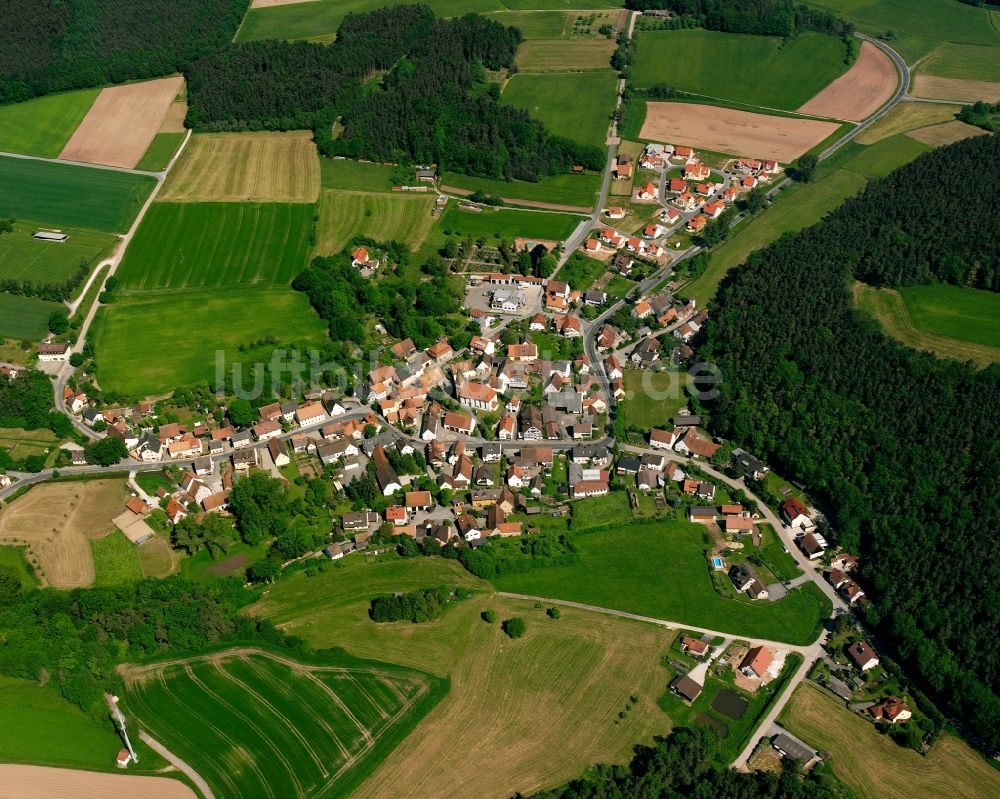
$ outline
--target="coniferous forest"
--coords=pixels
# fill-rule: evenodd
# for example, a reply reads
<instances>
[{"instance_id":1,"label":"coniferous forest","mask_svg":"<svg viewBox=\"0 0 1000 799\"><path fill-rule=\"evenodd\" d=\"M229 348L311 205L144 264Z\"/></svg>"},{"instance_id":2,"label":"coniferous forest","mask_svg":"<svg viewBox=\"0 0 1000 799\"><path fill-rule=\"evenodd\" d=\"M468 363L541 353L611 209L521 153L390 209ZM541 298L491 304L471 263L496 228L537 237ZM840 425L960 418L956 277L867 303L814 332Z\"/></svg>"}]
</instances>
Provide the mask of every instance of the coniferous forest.
<instances>
[{"instance_id":1,"label":"coniferous forest","mask_svg":"<svg viewBox=\"0 0 1000 799\"><path fill-rule=\"evenodd\" d=\"M1000 639L995 633L1000 596L995 578L1000 545L1000 369L997 364L983 370L911 350L882 334L877 324L852 308L851 279L887 286L939 281L994 290L1000 289L1000 194L983 190L969 203L969 186L993 186L1000 178L1000 138L982 135L924 155L869 188L819 224L752 255L724 284L700 356L721 366L724 377L722 392L711 408L714 431L768 459L775 468L804 483L826 511L836 538L847 550L861 550L866 588L873 602L866 614L916 674L948 703L954 715L995 748L1000 745Z\"/></svg>"}]
</instances>

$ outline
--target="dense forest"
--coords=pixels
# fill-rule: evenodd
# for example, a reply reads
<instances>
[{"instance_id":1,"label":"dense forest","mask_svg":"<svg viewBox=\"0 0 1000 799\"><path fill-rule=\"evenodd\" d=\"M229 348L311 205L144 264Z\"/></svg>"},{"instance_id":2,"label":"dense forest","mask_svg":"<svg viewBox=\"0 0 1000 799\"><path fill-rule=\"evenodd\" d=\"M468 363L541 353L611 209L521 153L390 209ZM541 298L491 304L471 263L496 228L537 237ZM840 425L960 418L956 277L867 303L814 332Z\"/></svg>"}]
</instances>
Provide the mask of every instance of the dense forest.
<instances>
[{"instance_id":1,"label":"dense forest","mask_svg":"<svg viewBox=\"0 0 1000 799\"><path fill-rule=\"evenodd\" d=\"M825 510L839 543L862 554L865 587L873 601L867 617L897 648L901 659L950 705L953 713L993 747L1000 748L1000 640L995 633L1000 597L995 579L1000 541L992 532L1000 526L1000 365L982 371L909 349L882 334L877 323L853 310L851 278L887 287L937 280L995 290L1000 289L1000 193L985 191L970 199L969 186L990 186L1000 180L1000 138L983 135L928 153L868 188L821 223L752 255L723 285L699 357L718 363L724 376L723 391L710 407L714 431L768 459L777 470L803 482Z\"/></svg>"},{"instance_id":2,"label":"dense forest","mask_svg":"<svg viewBox=\"0 0 1000 799\"><path fill-rule=\"evenodd\" d=\"M337 41L331 45L269 41L219 47L193 63L187 73L189 84L189 125L197 130L279 130L313 128L320 153L389 162L438 164L442 168L478 175L533 180L580 165L597 170L604 167L603 149L584 145L553 135L524 111L499 104L499 85L489 80L490 72L514 69L514 57L521 37L518 31L478 15L437 20L426 6L404 6L348 16L339 28Z\"/></svg>"},{"instance_id":3,"label":"dense forest","mask_svg":"<svg viewBox=\"0 0 1000 799\"><path fill-rule=\"evenodd\" d=\"M852 25L827 12L787 0L626 0L625 7L642 11L655 9L672 11L676 15L694 20L699 26L712 30L764 35L791 36L804 30L811 30L838 35L850 34L853 30Z\"/></svg>"},{"instance_id":4,"label":"dense forest","mask_svg":"<svg viewBox=\"0 0 1000 799\"><path fill-rule=\"evenodd\" d=\"M593 775L573 781L562 787L533 794L529 799L666 799L721 797L764 799L852 799L853 793L835 778L824 764L815 767L805 779L789 770L779 775L763 771L744 773L727 767L719 762L718 741L714 732L707 726L674 729L667 738L656 737L652 746L638 746L630 764L626 766L596 766ZM515 799L525 799L519 793Z\"/></svg>"},{"instance_id":5,"label":"dense forest","mask_svg":"<svg viewBox=\"0 0 1000 799\"><path fill-rule=\"evenodd\" d=\"M182 70L196 57L231 40L247 8L248 0L6 0L3 5L3 46L0 50L0 104L21 101L52 92L161 76Z\"/></svg>"}]
</instances>

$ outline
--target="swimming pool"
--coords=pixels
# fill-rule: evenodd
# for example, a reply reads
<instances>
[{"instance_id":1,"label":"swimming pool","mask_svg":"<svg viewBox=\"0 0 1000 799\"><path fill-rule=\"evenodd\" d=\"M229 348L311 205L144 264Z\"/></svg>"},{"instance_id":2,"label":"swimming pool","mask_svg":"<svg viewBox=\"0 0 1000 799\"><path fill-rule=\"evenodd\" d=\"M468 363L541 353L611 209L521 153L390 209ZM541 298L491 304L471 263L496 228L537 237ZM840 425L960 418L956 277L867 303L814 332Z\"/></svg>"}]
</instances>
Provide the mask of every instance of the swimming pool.
<instances>
[{"instance_id":1,"label":"swimming pool","mask_svg":"<svg viewBox=\"0 0 1000 799\"><path fill-rule=\"evenodd\" d=\"M721 557L716 556L711 559L712 564L715 569L719 570L723 569L723 561Z\"/></svg>"}]
</instances>

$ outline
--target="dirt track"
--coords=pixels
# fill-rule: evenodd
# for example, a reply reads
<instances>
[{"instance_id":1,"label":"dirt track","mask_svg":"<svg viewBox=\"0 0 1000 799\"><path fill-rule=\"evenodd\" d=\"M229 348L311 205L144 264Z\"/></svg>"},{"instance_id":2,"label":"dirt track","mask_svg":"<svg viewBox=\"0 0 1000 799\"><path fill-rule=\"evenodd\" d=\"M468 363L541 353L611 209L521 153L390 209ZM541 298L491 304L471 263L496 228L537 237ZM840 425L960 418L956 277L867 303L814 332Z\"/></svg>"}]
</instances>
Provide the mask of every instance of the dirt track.
<instances>
[{"instance_id":1,"label":"dirt track","mask_svg":"<svg viewBox=\"0 0 1000 799\"><path fill-rule=\"evenodd\" d=\"M83 771L79 770L8 764L0 764L0 799L107 799L111 797L118 799L197 799L196 794L180 781L169 778Z\"/></svg>"},{"instance_id":2,"label":"dirt track","mask_svg":"<svg viewBox=\"0 0 1000 799\"><path fill-rule=\"evenodd\" d=\"M807 119L774 116L707 105L673 102L648 102L647 113L640 135L643 140L683 145L762 159L770 158L783 163L791 162L835 132L838 127L836 123Z\"/></svg>"},{"instance_id":3,"label":"dirt track","mask_svg":"<svg viewBox=\"0 0 1000 799\"><path fill-rule=\"evenodd\" d=\"M142 157L164 120L173 101L183 87L183 78L179 76L103 89L89 111L60 154L60 159L128 168L134 168Z\"/></svg>"},{"instance_id":4,"label":"dirt track","mask_svg":"<svg viewBox=\"0 0 1000 799\"><path fill-rule=\"evenodd\" d=\"M849 70L799 108L799 112L809 114L853 121L860 121L867 118L892 97L897 85L897 74L893 63L885 53L869 42L863 42L858 59Z\"/></svg>"}]
</instances>

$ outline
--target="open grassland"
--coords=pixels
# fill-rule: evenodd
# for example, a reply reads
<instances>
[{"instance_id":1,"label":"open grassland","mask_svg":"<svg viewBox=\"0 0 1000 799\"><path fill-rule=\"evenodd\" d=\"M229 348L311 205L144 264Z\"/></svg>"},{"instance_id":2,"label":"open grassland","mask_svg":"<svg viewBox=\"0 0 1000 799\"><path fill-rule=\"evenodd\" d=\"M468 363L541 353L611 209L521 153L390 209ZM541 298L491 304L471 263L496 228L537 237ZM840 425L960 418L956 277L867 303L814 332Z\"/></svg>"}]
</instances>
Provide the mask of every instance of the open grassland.
<instances>
[{"instance_id":1,"label":"open grassland","mask_svg":"<svg viewBox=\"0 0 1000 799\"><path fill-rule=\"evenodd\" d=\"M25 430L21 428L0 428L0 449L7 451L15 459L19 459L33 455L43 455L58 443L58 439L51 431L46 428L35 430Z\"/></svg>"},{"instance_id":2,"label":"open grassland","mask_svg":"<svg viewBox=\"0 0 1000 799\"><path fill-rule=\"evenodd\" d=\"M637 87L646 87L664 83L676 89L763 107L793 110L804 104L847 70L844 60L844 44L835 37L806 31L784 44L781 38L692 29L671 31L641 31L636 34L636 55L631 79Z\"/></svg>"},{"instance_id":3,"label":"open grassland","mask_svg":"<svg viewBox=\"0 0 1000 799\"><path fill-rule=\"evenodd\" d=\"M100 91L96 88L68 92L41 97L20 103L0 106L0 151L56 158L87 113Z\"/></svg>"},{"instance_id":4,"label":"open grassland","mask_svg":"<svg viewBox=\"0 0 1000 799\"><path fill-rule=\"evenodd\" d=\"M94 561L90 545L90 539L104 536L111 528L110 520L121 511L128 496L123 480L110 479L46 484L35 487L0 511L0 542L26 546L28 558L46 584L61 588L71 588L91 585L95 577Z\"/></svg>"},{"instance_id":5,"label":"open grassland","mask_svg":"<svg viewBox=\"0 0 1000 799\"><path fill-rule=\"evenodd\" d=\"M800 107L798 112L820 116L857 121L865 119L872 114L891 98L897 87L899 78L895 67L888 55L867 40L862 45L857 59L850 69Z\"/></svg>"},{"instance_id":6,"label":"open grassland","mask_svg":"<svg viewBox=\"0 0 1000 799\"><path fill-rule=\"evenodd\" d=\"M602 39L550 40L527 40L518 47L516 61L519 71L528 73L591 70L602 70L607 68L616 46L614 40Z\"/></svg>"},{"instance_id":7,"label":"open grassland","mask_svg":"<svg viewBox=\"0 0 1000 799\"><path fill-rule=\"evenodd\" d=\"M889 44L911 65L944 42L992 46L1000 45L1000 35L991 27L987 10L962 3L943 0L809 0L808 4L827 9L852 22L863 32L875 36L891 30L896 36Z\"/></svg>"},{"instance_id":8,"label":"open grassland","mask_svg":"<svg viewBox=\"0 0 1000 799\"><path fill-rule=\"evenodd\" d=\"M669 419L681 409L687 406L688 400L685 389L691 382L689 376L682 372L639 370L630 369L625 372L624 380L627 398L619 405L625 424L645 430L654 427L670 426Z\"/></svg>"},{"instance_id":9,"label":"open grassland","mask_svg":"<svg viewBox=\"0 0 1000 799\"><path fill-rule=\"evenodd\" d=\"M519 201L549 203L591 209L601 185L601 176L593 174L563 174L546 177L536 183L521 181L508 181L468 176L456 173L446 172L440 177L443 185L469 191L480 191L495 197L501 197L515 204Z\"/></svg>"},{"instance_id":10,"label":"open grassland","mask_svg":"<svg viewBox=\"0 0 1000 799\"><path fill-rule=\"evenodd\" d=\"M432 215L436 195L421 193L372 193L324 189L321 194L317 227L315 255L330 255L340 252L351 238L361 235L384 241L398 241L406 244L413 250L419 249L429 234L434 222Z\"/></svg>"},{"instance_id":11,"label":"open grassland","mask_svg":"<svg viewBox=\"0 0 1000 799\"><path fill-rule=\"evenodd\" d=\"M150 208L124 258L118 275L130 292L165 289L184 290L260 285L286 285L306 266L309 234L314 206L303 204L250 203L178 203L156 202Z\"/></svg>"},{"instance_id":12,"label":"open grassland","mask_svg":"<svg viewBox=\"0 0 1000 799\"><path fill-rule=\"evenodd\" d=\"M616 25L623 13L618 9L569 11L555 10L560 4L550 4L552 8L540 10L512 10L487 14L490 18L506 26L518 28L526 40L578 39L592 37L604 37L598 30L605 25ZM610 6L614 3L585 3L574 2L573 5ZM542 8L545 4L529 2L521 5ZM520 4L507 2L509 8Z\"/></svg>"},{"instance_id":13,"label":"open grassland","mask_svg":"<svg viewBox=\"0 0 1000 799\"><path fill-rule=\"evenodd\" d=\"M180 132L160 132L155 135L145 153L136 166L138 170L158 172L165 169L176 152L184 138L184 134Z\"/></svg>"},{"instance_id":14,"label":"open grassland","mask_svg":"<svg viewBox=\"0 0 1000 799\"><path fill-rule=\"evenodd\" d=\"M98 363L97 373L102 388L136 397L159 395L179 387L215 381L218 351L225 353L227 369L235 362L268 361L273 346L239 352L237 348L273 335L283 344L317 345L325 339L325 328L303 295L286 288L260 289L243 287L238 289L172 294L159 291L155 297L120 301L99 309L92 335Z\"/></svg>"},{"instance_id":15,"label":"open grassland","mask_svg":"<svg viewBox=\"0 0 1000 799\"><path fill-rule=\"evenodd\" d=\"M41 241L32 237L34 233L46 226L18 218L12 232L0 235L0 280L29 281L38 285L51 285L63 283L73 275L82 263L92 264L103 254L108 254L117 240L113 235L82 229L78 230L62 229L70 236L66 242Z\"/></svg>"},{"instance_id":16,"label":"open grassland","mask_svg":"<svg viewBox=\"0 0 1000 799\"><path fill-rule=\"evenodd\" d=\"M516 74L507 84L501 97L501 103L525 109L554 133L585 144L603 147L606 141L611 115L615 106L617 78L610 69L592 72L558 74Z\"/></svg>"},{"instance_id":17,"label":"open grassland","mask_svg":"<svg viewBox=\"0 0 1000 799\"><path fill-rule=\"evenodd\" d=\"M1000 301L994 293L959 287L940 285L907 287L900 291L871 287L857 281L852 288L857 308L872 315L888 335L915 349L932 352L939 357L972 362L981 367L1000 361Z\"/></svg>"},{"instance_id":18,"label":"open grassland","mask_svg":"<svg viewBox=\"0 0 1000 799\"><path fill-rule=\"evenodd\" d=\"M307 638L316 646L342 646L352 653L426 670L451 680L451 691L357 793L358 797L405 796L498 797L560 784L596 762L626 762L635 743L669 730L670 722L655 706L666 682L658 660L674 636L664 629L564 608L560 620L552 620L529 603L489 596L492 588L451 561L435 559L381 560L369 564L357 559L315 577L296 575L277 584L250 612L271 618L284 629ZM435 585L468 586L478 594L447 610L442 618L425 624L372 624L366 612L374 594L412 590ZM525 637L511 642L498 627L481 622L479 613L492 608L501 620L517 615L528 620ZM477 758L453 758L455 741L475 741ZM632 694L639 702L619 720ZM427 768L428 763L448 762L448 768Z\"/></svg>"},{"instance_id":19,"label":"open grassland","mask_svg":"<svg viewBox=\"0 0 1000 799\"><path fill-rule=\"evenodd\" d=\"M0 216L38 220L49 226L86 228L106 232L123 232L128 229L155 183L153 178L109 170L34 160L0 157Z\"/></svg>"},{"instance_id":20,"label":"open grassland","mask_svg":"<svg viewBox=\"0 0 1000 799\"><path fill-rule=\"evenodd\" d=\"M795 232L816 223L827 213L835 209L846 199L858 193L866 184L865 178L848 170L839 170L813 183L788 189L775 206L739 226L728 240L711 251L711 258L705 272L682 289L684 296L695 298L701 308L714 297L717 287L728 270L744 262L751 253L771 243L786 233Z\"/></svg>"},{"instance_id":21,"label":"open grassland","mask_svg":"<svg viewBox=\"0 0 1000 799\"><path fill-rule=\"evenodd\" d=\"M581 218L566 214L510 209L491 210L485 209L479 212L464 211L457 208L449 208L441 218L433 233L460 237L485 238L492 246L502 241L512 242L519 237L533 240L550 241L563 241L571 234Z\"/></svg>"},{"instance_id":22,"label":"open grassland","mask_svg":"<svg viewBox=\"0 0 1000 799\"><path fill-rule=\"evenodd\" d=\"M972 78L983 81L1000 82L1000 34L993 46L961 44L954 42L943 42L918 66L919 73L949 78L963 79Z\"/></svg>"},{"instance_id":23,"label":"open grassland","mask_svg":"<svg viewBox=\"0 0 1000 799\"><path fill-rule=\"evenodd\" d=\"M12 570L18 577L22 586L25 590L38 586L39 582L25 556L25 551L24 547L6 545L0 547L0 566Z\"/></svg>"},{"instance_id":24,"label":"open grassland","mask_svg":"<svg viewBox=\"0 0 1000 799\"><path fill-rule=\"evenodd\" d=\"M931 146L906 135L897 135L880 141L873 145L866 146L841 164L843 168L870 178L883 177L898 167L908 163L922 154L931 150Z\"/></svg>"},{"instance_id":25,"label":"open grassland","mask_svg":"<svg viewBox=\"0 0 1000 799\"><path fill-rule=\"evenodd\" d=\"M141 574L145 577L163 578L174 572L177 567L174 554L168 539L162 533L157 535L137 548Z\"/></svg>"},{"instance_id":26,"label":"open grassland","mask_svg":"<svg viewBox=\"0 0 1000 799\"><path fill-rule=\"evenodd\" d=\"M118 530L114 530L102 538L94 539L90 541L95 567L94 586L110 586L138 580L143 576L137 547L129 541L127 537Z\"/></svg>"},{"instance_id":27,"label":"open grassland","mask_svg":"<svg viewBox=\"0 0 1000 799\"><path fill-rule=\"evenodd\" d=\"M65 308L62 304L29 297L0 293L0 335L21 340L36 340L42 338L48 331L48 320L53 312Z\"/></svg>"},{"instance_id":28,"label":"open grassland","mask_svg":"<svg viewBox=\"0 0 1000 799\"><path fill-rule=\"evenodd\" d=\"M907 133L908 137L931 147L940 147L969 138L986 135L986 131L975 126L959 121L952 121L926 127Z\"/></svg>"},{"instance_id":29,"label":"open grassland","mask_svg":"<svg viewBox=\"0 0 1000 799\"><path fill-rule=\"evenodd\" d=\"M398 168L389 164L383 164L339 158L320 158L321 188L362 191L366 192L391 191L393 184L393 174Z\"/></svg>"},{"instance_id":30,"label":"open grassland","mask_svg":"<svg viewBox=\"0 0 1000 799\"><path fill-rule=\"evenodd\" d=\"M962 108L958 105L937 104L914 102L902 102L890 112L852 140L861 145L870 145L892 136L936 124L954 120L955 116Z\"/></svg>"},{"instance_id":31,"label":"open grassland","mask_svg":"<svg viewBox=\"0 0 1000 799\"><path fill-rule=\"evenodd\" d=\"M678 520L639 525L619 526L572 537L581 555L578 563L501 576L494 581L501 590L580 602L747 636L803 644L814 641L820 631L820 619L829 614L830 603L812 583L795 590L788 597L773 603L751 604L749 600L727 599L715 590L706 556L707 546L704 527Z\"/></svg>"},{"instance_id":32,"label":"open grassland","mask_svg":"<svg viewBox=\"0 0 1000 799\"><path fill-rule=\"evenodd\" d=\"M183 88L184 78L176 76L106 88L102 90L59 155L65 160L132 168L139 162L159 129L174 99Z\"/></svg>"},{"instance_id":33,"label":"open grassland","mask_svg":"<svg viewBox=\"0 0 1000 799\"><path fill-rule=\"evenodd\" d=\"M320 168L316 147L309 132L298 131L286 133L218 133L193 135L171 172L158 199L181 201L266 201L296 203L311 203L317 200L320 184Z\"/></svg>"},{"instance_id":34,"label":"open grassland","mask_svg":"<svg viewBox=\"0 0 1000 799\"><path fill-rule=\"evenodd\" d=\"M846 709L843 704L816 687L808 683L798 686L779 718L781 724L808 744L831 754L830 764L837 776L855 792L859 799L910 799L914 797L950 797L954 799L982 799L1000 794L1000 773L952 733L946 731L925 757L895 743L886 735L880 734L873 725Z\"/></svg>"},{"instance_id":35,"label":"open grassland","mask_svg":"<svg viewBox=\"0 0 1000 799\"><path fill-rule=\"evenodd\" d=\"M287 799L345 795L440 698L444 685L428 675L376 662L356 661L346 658L308 664L257 649L234 649L200 657L124 668L126 706L154 736L192 765L220 795Z\"/></svg>"}]
</instances>

